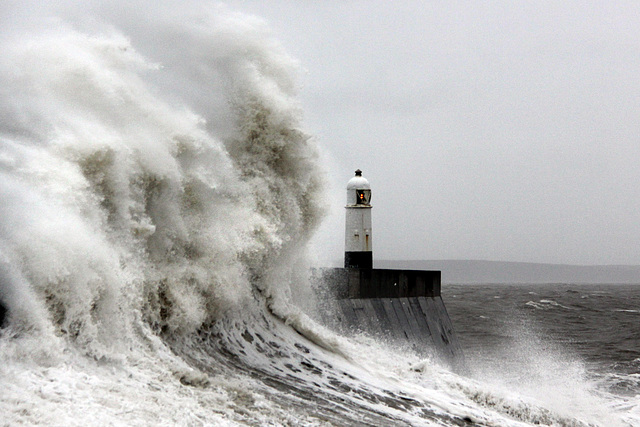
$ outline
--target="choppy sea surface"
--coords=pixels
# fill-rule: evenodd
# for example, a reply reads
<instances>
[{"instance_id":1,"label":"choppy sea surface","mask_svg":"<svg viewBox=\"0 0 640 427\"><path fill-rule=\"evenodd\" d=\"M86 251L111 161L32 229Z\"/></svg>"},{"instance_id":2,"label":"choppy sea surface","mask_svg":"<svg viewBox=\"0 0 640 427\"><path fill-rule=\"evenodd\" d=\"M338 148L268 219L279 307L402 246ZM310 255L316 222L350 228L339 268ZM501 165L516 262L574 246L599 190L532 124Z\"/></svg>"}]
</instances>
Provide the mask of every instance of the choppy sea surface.
<instances>
[{"instance_id":1,"label":"choppy sea surface","mask_svg":"<svg viewBox=\"0 0 640 427\"><path fill-rule=\"evenodd\" d=\"M475 284L443 286L443 297L468 360L470 375L490 382L496 379L504 385L536 394L536 387L540 387L540 393L555 395L557 391L564 390L570 395L579 395L587 383L592 392L617 401L620 407L637 405L640 389L640 285L626 284L563 284Z\"/></svg>"}]
</instances>

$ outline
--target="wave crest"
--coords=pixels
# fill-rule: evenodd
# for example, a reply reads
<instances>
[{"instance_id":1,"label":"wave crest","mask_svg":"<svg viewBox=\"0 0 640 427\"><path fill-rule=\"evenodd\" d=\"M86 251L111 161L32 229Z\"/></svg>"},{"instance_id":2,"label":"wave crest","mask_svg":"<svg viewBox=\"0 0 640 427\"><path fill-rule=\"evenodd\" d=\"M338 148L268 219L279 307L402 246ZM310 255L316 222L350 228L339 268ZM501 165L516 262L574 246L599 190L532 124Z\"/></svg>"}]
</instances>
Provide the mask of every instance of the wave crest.
<instances>
[{"instance_id":1,"label":"wave crest","mask_svg":"<svg viewBox=\"0 0 640 427\"><path fill-rule=\"evenodd\" d=\"M3 276L1 299L8 307L13 327L35 322L52 324L54 332L73 339L90 353L105 354L135 334L140 322L155 333L190 332L253 299L256 291L271 298L285 298L293 292L286 273L294 266L322 215L322 177L313 140L301 130L301 112L295 100L294 64L275 41L264 38L264 32L231 25L218 15L205 25L181 27L180 38L194 47L181 52L183 63L198 63L198 87L205 87L210 79L216 80L206 105L174 87L162 87L162 73L184 73L139 54L127 38L113 29L109 35L94 35L73 30L62 24L44 36L4 39L0 76L3 81L0 128L0 190L3 199L1 235L3 256L16 274ZM25 287L42 310L20 310L16 296ZM215 131L220 114L228 120L223 130Z\"/></svg>"}]
</instances>

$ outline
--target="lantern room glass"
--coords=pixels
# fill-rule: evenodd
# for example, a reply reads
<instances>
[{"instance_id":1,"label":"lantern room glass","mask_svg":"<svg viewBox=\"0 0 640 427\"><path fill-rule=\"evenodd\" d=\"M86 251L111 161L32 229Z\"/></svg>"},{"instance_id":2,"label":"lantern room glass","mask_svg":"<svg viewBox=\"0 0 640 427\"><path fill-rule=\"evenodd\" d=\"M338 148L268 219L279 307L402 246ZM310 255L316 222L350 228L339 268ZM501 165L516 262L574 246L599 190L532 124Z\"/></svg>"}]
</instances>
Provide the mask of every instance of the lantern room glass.
<instances>
[{"instance_id":1,"label":"lantern room glass","mask_svg":"<svg viewBox=\"0 0 640 427\"><path fill-rule=\"evenodd\" d=\"M371 196L371 190L355 190L356 192L356 204L361 205L368 205L370 204Z\"/></svg>"}]
</instances>

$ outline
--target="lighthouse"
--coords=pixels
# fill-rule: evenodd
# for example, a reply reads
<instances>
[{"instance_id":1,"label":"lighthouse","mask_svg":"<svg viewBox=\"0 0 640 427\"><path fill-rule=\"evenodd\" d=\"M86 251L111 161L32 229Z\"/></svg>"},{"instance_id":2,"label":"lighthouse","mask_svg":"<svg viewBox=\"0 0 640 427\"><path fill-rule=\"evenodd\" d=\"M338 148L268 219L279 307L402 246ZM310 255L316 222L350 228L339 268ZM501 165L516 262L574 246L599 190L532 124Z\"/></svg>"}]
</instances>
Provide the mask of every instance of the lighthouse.
<instances>
[{"instance_id":1,"label":"lighthouse","mask_svg":"<svg viewBox=\"0 0 640 427\"><path fill-rule=\"evenodd\" d=\"M347 327L359 332L365 331L376 337L382 337L403 347L409 345L417 352L429 356L436 355L453 368L464 367L464 356L441 297L441 271L431 270L373 269L372 247L371 188L368 180L362 176L362 171L358 169L347 184L347 194L345 222L345 259L344 268L329 268L316 270L312 276L337 296L339 310L332 311L326 320L340 327Z\"/></svg>"},{"instance_id":2,"label":"lighthouse","mask_svg":"<svg viewBox=\"0 0 640 427\"><path fill-rule=\"evenodd\" d=\"M372 226L371 213L372 207L370 203L371 199L371 189L368 180L362 176L362 171L359 169L355 171L355 176L348 181L347 186L347 196L345 230L345 268L349 268L372 269L373 265L372 250Z\"/></svg>"}]
</instances>

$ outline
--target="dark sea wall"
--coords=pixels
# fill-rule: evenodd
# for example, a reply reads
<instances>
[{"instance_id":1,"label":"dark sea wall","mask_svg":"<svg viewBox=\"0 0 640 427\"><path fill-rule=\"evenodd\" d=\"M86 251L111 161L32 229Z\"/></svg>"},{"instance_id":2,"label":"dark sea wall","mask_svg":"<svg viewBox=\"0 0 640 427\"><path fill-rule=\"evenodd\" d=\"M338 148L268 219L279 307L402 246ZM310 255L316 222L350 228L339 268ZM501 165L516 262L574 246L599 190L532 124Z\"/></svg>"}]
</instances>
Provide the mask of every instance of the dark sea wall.
<instances>
[{"instance_id":1,"label":"dark sea wall","mask_svg":"<svg viewBox=\"0 0 640 427\"><path fill-rule=\"evenodd\" d=\"M357 332L363 332L369 335L397 346L408 348L420 354L432 355L451 365L456 366L460 365L462 360L462 351L442 299L438 297L372 298L366 299L343 299L339 301L340 312L338 321Z\"/></svg>"},{"instance_id":2,"label":"dark sea wall","mask_svg":"<svg viewBox=\"0 0 640 427\"><path fill-rule=\"evenodd\" d=\"M320 270L324 286L330 287L337 298L382 298L411 297L425 296L429 297L440 296L441 288L441 271L427 271L383 269L335 268L326 268Z\"/></svg>"},{"instance_id":3,"label":"dark sea wall","mask_svg":"<svg viewBox=\"0 0 640 427\"><path fill-rule=\"evenodd\" d=\"M590 266L489 261L457 260L376 260L376 266L387 268L393 268L413 270L427 270L434 269L442 271L442 282L458 284L471 283L543 283L606 284L610 283L633 284L640 284L640 266L626 265L612 265Z\"/></svg>"},{"instance_id":4,"label":"dark sea wall","mask_svg":"<svg viewBox=\"0 0 640 427\"><path fill-rule=\"evenodd\" d=\"M452 324L440 294L441 290L441 272L430 270L419 271L412 270L338 268L328 268L314 271L314 277L323 289L327 289L336 300L334 315L337 317L330 322L347 332L367 334L392 345L412 350L426 356L432 355L456 369L463 365L463 355Z\"/></svg>"}]
</instances>

